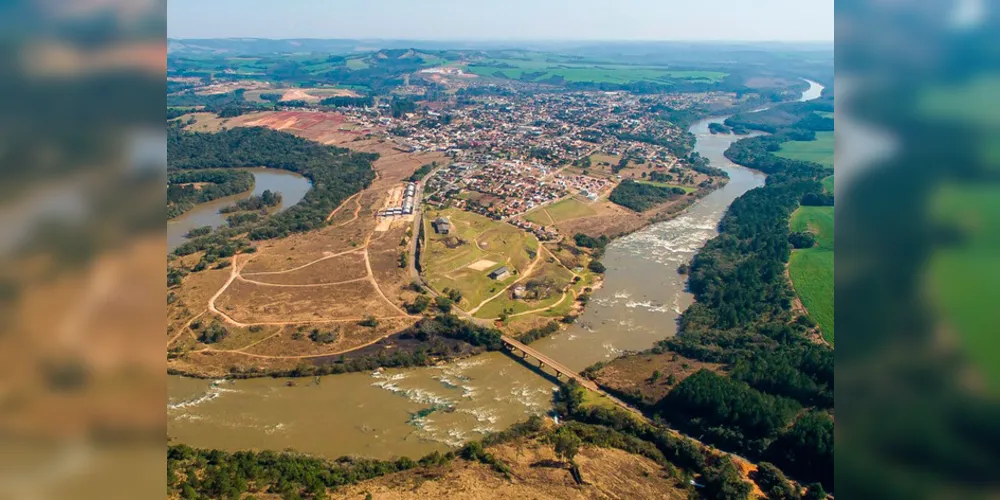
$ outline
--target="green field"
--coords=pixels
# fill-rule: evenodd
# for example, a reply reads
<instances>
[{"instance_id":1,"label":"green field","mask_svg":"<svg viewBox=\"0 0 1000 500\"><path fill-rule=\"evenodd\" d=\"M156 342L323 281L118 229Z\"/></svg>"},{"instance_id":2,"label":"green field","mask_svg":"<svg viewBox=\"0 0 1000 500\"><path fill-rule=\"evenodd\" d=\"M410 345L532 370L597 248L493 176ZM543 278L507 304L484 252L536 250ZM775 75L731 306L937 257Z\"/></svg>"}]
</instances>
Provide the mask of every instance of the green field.
<instances>
[{"instance_id":1,"label":"green field","mask_svg":"<svg viewBox=\"0 0 1000 500\"><path fill-rule=\"evenodd\" d=\"M500 76L511 79L520 79L527 73L533 75L530 79L536 81L559 77L568 82L588 82L621 84L644 81L649 82L669 83L680 80L710 83L720 82L727 74L722 72L670 70L658 67L622 65L618 64L600 64L551 62L543 60L507 59L491 59L470 64L467 71L482 76Z\"/></svg>"},{"instance_id":2,"label":"green field","mask_svg":"<svg viewBox=\"0 0 1000 500\"><path fill-rule=\"evenodd\" d=\"M524 218L529 221L542 226L547 226L567 220L596 215L598 213L587 204L573 197L569 197L553 204L537 208L526 214Z\"/></svg>"},{"instance_id":3,"label":"green field","mask_svg":"<svg viewBox=\"0 0 1000 500\"><path fill-rule=\"evenodd\" d=\"M642 184L646 184L660 187L671 188L678 188L683 189L685 193L689 193L693 192L697 190L697 188L692 186L686 186L662 182L658 182L642 180L637 179L636 182Z\"/></svg>"},{"instance_id":4,"label":"green field","mask_svg":"<svg viewBox=\"0 0 1000 500\"><path fill-rule=\"evenodd\" d=\"M510 294L502 295L484 305L474 316L486 319L498 318L502 312L507 311L509 315L551 307L558 304L560 309L565 305L572 304L574 297L570 294L561 302L562 292L553 292L550 296L542 300L529 301L513 299ZM524 284L534 280L550 280L560 290L567 285L571 284L574 277L572 273L557 262L550 262L547 258L544 263L539 265L528 278L519 283Z\"/></svg>"},{"instance_id":5,"label":"green field","mask_svg":"<svg viewBox=\"0 0 1000 500\"><path fill-rule=\"evenodd\" d=\"M834 132L816 132L816 140L812 141L792 141L783 143L780 150L773 154L785 158L816 162L828 167L833 168L834 164Z\"/></svg>"},{"instance_id":6,"label":"green field","mask_svg":"<svg viewBox=\"0 0 1000 500\"><path fill-rule=\"evenodd\" d=\"M809 231L815 233L817 245L812 248L793 251L789 263L789 271L795 290L812 318L819 324L825 338L832 344L835 338L834 327L834 207L803 206L794 212L791 219L791 231Z\"/></svg>"},{"instance_id":7,"label":"green field","mask_svg":"<svg viewBox=\"0 0 1000 500\"><path fill-rule=\"evenodd\" d=\"M432 210L425 214L424 221L427 244L421 256L423 275L429 285L439 292L446 287L462 291L463 299L459 305L464 309L471 309L517 279L516 274L502 281L491 280L487 275L502 264L518 272L527 268L538 249L539 244L537 239L513 226L475 214L455 209L438 211ZM429 223L439 216L449 218L452 224L452 232L447 235L438 235ZM488 260L496 263L483 270L472 270L468 266L481 260Z\"/></svg>"},{"instance_id":8,"label":"green field","mask_svg":"<svg viewBox=\"0 0 1000 500\"><path fill-rule=\"evenodd\" d=\"M346 64L347 68L351 70L362 70L370 68L370 65L362 58L350 58L352 59L347 59Z\"/></svg>"},{"instance_id":9,"label":"green field","mask_svg":"<svg viewBox=\"0 0 1000 500\"><path fill-rule=\"evenodd\" d=\"M835 183L834 176L832 175L822 179L822 184L825 191L829 193L835 193Z\"/></svg>"},{"instance_id":10,"label":"green field","mask_svg":"<svg viewBox=\"0 0 1000 500\"><path fill-rule=\"evenodd\" d=\"M962 353L976 366L993 392L1000 392L1000 339L996 326L1000 321L1000 308L996 308L997 290L1000 280L1000 214L1000 189L988 184L944 188L933 198L932 213L936 222L957 227L964 238L962 244L935 250L929 264L930 284L947 330L958 333Z\"/></svg>"}]
</instances>

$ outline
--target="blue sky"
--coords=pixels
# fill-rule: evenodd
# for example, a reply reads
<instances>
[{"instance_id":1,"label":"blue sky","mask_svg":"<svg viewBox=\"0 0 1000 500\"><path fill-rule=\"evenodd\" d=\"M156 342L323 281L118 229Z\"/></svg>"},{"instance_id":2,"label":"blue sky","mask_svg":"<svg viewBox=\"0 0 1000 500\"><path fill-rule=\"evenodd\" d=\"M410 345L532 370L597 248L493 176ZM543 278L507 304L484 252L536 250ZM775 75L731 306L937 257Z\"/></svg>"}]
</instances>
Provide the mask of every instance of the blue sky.
<instances>
[{"instance_id":1,"label":"blue sky","mask_svg":"<svg viewBox=\"0 0 1000 500\"><path fill-rule=\"evenodd\" d=\"M219 38L242 37L277 38L356 38L442 40L729 40L752 41L833 41L833 0L421 0L168 0L168 36L176 38Z\"/></svg>"}]
</instances>

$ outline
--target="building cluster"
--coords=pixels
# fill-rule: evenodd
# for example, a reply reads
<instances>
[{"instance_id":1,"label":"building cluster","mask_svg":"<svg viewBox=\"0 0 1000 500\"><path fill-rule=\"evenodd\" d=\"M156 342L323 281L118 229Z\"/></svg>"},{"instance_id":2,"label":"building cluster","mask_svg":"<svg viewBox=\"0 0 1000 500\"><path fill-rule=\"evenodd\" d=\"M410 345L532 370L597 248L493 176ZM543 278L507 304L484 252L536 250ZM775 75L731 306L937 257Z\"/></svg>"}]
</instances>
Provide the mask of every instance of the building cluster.
<instances>
[{"instance_id":1,"label":"building cluster","mask_svg":"<svg viewBox=\"0 0 1000 500\"><path fill-rule=\"evenodd\" d=\"M488 196L482 199L489 202L490 212L502 218L506 218L523 213L539 205L556 200L567 194L566 189L549 179L550 173L547 168L536 165L526 165L516 161L508 161L485 165L474 174L466 178L464 188ZM479 200L480 205L485 204Z\"/></svg>"},{"instance_id":2,"label":"building cluster","mask_svg":"<svg viewBox=\"0 0 1000 500\"><path fill-rule=\"evenodd\" d=\"M381 217L390 217L402 215L409 215L413 213L414 209L414 202L416 185L414 182L410 182L406 185L401 205L397 207L392 207L384 209L378 212L377 215Z\"/></svg>"},{"instance_id":3,"label":"building cluster","mask_svg":"<svg viewBox=\"0 0 1000 500\"><path fill-rule=\"evenodd\" d=\"M553 227L544 227L519 218L508 219L509 223L519 228L536 236L541 241L554 241L560 239L560 233Z\"/></svg>"}]
</instances>

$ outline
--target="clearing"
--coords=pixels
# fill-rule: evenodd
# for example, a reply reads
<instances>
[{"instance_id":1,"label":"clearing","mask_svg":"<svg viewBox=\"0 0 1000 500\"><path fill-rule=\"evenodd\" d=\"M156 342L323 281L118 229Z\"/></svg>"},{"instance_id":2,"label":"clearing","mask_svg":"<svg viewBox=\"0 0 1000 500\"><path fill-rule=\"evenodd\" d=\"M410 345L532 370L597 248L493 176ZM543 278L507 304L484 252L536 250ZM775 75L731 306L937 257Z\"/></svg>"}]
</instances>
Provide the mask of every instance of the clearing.
<instances>
[{"instance_id":1,"label":"clearing","mask_svg":"<svg viewBox=\"0 0 1000 500\"><path fill-rule=\"evenodd\" d=\"M660 354L646 353L615 359L593 372L589 377L601 386L609 388L620 393L632 395L640 399L644 405L651 406L655 404L668 394L670 390L687 377L703 368L716 372L722 372L723 368L721 364L702 362L686 358L675 353L666 352Z\"/></svg>"},{"instance_id":2,"label":"clearing","mask_svg":"<svg viewBox=\"0 0 1000 500\"><path fill-rule=\"evenodd\" d=\"M793 231L810 231L816 236L816 245L812 248L794 250L789 260L789 274L796 292L810 315L819 325L826 340L833 345L834 341L834 207L802 206L793 213L790 224Z\"/></svg>"},{"instance_id":3,"label":"clearing","mask_svg":"<svg viewBox=\"0 0 1000 500\"><path fill-rule=\"evenodd\" d=\"M526 220L542 226L548 226L560 222L573 219L597 215L597 211L592 208L590 203L585 202L571 196L552 204L534 209L522 217Z\"/></svg>"},{"instance_id":4,"label":"clearing","mask_svg":"<svg viewBox=\"0 0 1000 500\"><path fill-rule=\"evenodd\" d=\"M539 244L536 238L511 225L476 214L455 209L425 211L424 228L426 243L421 258L423 274L428 284L439 293L445 288L458 289L464 297L458 306L466 310L474 309L483 301L518 279L517 275L527 269L538 252ZM438 217L448 218L452 224L450 234L437 234L430 223ZM489 272L506 265L511 272L509 276L501 280L494 280L488 277ZM469 267L485 259L497 263L497 267L483 271Z\"/></svg>"},{"instance_id":5,"label":"clearing","mask_svg":"<svg viewBox=\"0 0 1000 500\"><path fill-rule=\"evenodd\" d=\"M791 141L781 144L780 150L774 153L776 156L787 158L815 162L830 168L834 168L834 132L816 132L816 140L812 141Z\"/></svg>"}]
</instances>

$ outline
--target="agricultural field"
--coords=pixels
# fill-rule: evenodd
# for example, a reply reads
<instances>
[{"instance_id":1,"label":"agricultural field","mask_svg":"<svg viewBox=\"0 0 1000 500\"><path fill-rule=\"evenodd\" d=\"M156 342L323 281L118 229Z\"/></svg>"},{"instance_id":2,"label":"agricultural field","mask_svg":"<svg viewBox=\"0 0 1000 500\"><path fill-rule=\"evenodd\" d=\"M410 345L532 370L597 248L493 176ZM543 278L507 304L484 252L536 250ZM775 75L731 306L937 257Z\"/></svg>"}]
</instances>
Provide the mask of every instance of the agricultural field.
<instances>
[{"instance_id":1,"label":"agricultural field","mask_svg":"<svg viewBox=\"0 0 1000 500\"><path fill-rule=\"evenodd\" d=\"M542 226L549 226L564 221L583 217L587 217L597 215L597 211L592 208L589 203L580 200L574 197L569 197L552 204L537 208L525 215L524 219Z\"/></svg>"},{"instance_id":2,"label":"agricultural field","mask_svg":"<svg viewBox=\"0 0 1000 500\"><path fill-rule=\"evenodd\" d=\"M815 162L830 168L834 168L834 132L816 132L816 140L812 141L792 141L783 143L780 150L773 154L785 158Z\"/></svg>"},{"instance_id":3,"label":"agricultural field","mask_svg":"<svg viewBox=\"0 0 1000 500\"><path fill-rule=\"evenodd\" d=\"M1000 339L996 332L996 326L1000 320L1000 310L996 306L996 287L1000 280L1000 265L996 257L1000 250L1000 191L992 185L962 185L942 188L933 198L931 215L937 223L953 227L963 236L962 243L935 250L929 266L929 290L934 290L934 297L949 331L956 332L961 350L982 375L986 385L994 391L1000 391Z\"/></svg>"},{"instance_id":4,"label":"agricultural field","mask_svg":"<svg viewBox=\"0 0 1000 500\"><path fill-rule=\"evenodd\" d=\"M637 82L650 82L668 84L679 81L703 83L715 83L721 81L727 74L722 72L708 71L680 71L651 66L638 66L615 64L555 62L543 60L509 59L490 59L471 63L467 68L469 72L482 76L539 81L556 78L569 83L584 82L622 84Z\"/></svg>"},{"instance_id":5,"label":"agricultural field","mask_svg":"<svg viewBox=\"0 0 1000 500\"><path fill-rule=\"evenodd\" d=\"M802 206L791 217L791 231L808 231L816 234L816 244L813 248L793 250L789 262L789 273L796 292L810 315L819 325L825 339L832 344L835 338L834 329L834 212L833 207Z\"/></svg>"},{"instance_id":6,"label":"agricultural field","mask_svg":"<svg viewBox=\"0 0 1000 500\"><path fill-rule=\"evenodd\" d=\"M421 258L423 275L428 284L440 293L445 288L460 290L463 297L459 305L462 309L471 310L519 278L519 274L528 270L539 251L539 241L534 237L513 226L476 214L455 209L429 210L424 214L424 227L426 242ZM449 219L452 227L449 234L437 234L431 224L438 216ZM488 273L502 266L507 266L512 272L511 276L499 281L489 278Z\"/></svg>"}]
</instances>

